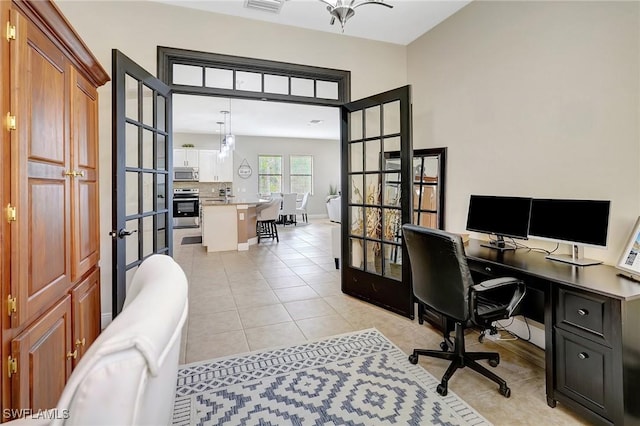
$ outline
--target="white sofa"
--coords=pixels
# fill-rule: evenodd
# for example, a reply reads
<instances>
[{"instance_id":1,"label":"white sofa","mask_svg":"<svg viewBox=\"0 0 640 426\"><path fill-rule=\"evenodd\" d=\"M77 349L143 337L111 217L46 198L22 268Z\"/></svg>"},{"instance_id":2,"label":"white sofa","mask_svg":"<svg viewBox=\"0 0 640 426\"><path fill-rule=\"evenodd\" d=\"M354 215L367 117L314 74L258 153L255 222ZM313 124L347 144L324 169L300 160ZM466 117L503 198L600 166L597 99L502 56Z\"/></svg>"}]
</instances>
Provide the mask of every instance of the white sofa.
<instances>
[{"instance_id":1,"label":"white sofa","mask_svg":"<svg viewBox=\"0 0 640 426\"><path fill-rule=\"evenodd\" d=\"M186 276L178 264L166 255L152 255L141 264L133 277L122 312L101 333L74 369L55 409L49 411L52 425L165 425L171 423L176 387L182 329L187 317L188 307ZM44 419L24 418L9 424L50 424Z\"/></svg>"},{"instance_id":2,"label":"white sofa","mask_svg":"<svg viewBox=\"0 0 640 426\"><path fill-rule=\"evenodd\" d=\"M328 215L330 221L340 223L341 219L341 197L339 196L329 200L326 202Z\"/></svg>"}]
</instances>

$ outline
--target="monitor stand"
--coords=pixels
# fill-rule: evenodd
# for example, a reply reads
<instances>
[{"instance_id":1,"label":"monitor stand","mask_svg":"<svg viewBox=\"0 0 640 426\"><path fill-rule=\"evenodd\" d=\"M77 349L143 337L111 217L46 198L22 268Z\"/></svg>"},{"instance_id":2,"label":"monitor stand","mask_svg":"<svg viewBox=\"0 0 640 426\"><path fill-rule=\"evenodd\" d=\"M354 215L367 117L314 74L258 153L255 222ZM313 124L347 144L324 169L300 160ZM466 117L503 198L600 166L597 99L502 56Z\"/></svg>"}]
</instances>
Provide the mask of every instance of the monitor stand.
<instances>
[{"instance_id":1,"label":"monitor stand","mask_svg":"<svg viewBox=\"0 0 640 426\"><path fill-rule=\"evenodd\" d=\"M544 258L551 260L558 261L579 266L587 266L601 264L602 261L592 259L588 259L583 257L584 247L574 244L572 244L571 250L572 254L567 254L549 255Z\"/></svg>"},{"instance_id":2,"label":"monitor stand","mask_svg":"<svg viewBox=\"0 0 640 426\"><path fill-rule=\"evenodd\" d=\"M491 241L487 243L482 243L481 246L484 247L497 250L502 252L503 251L514 250L517 248L516 247L512 245L507 243L501 235L497 235L497 236L496 240Z\"/></svg>"}]
</instances>

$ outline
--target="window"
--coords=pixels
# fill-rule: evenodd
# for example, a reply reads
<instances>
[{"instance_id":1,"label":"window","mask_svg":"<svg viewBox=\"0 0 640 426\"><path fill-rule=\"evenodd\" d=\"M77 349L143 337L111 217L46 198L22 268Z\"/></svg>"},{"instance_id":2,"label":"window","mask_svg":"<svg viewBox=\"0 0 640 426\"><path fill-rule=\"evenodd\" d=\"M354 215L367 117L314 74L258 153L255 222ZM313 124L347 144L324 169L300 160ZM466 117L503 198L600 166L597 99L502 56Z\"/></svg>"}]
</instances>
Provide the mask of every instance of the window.
<instances>
[{"instance_id":1,"label":"window","mask_svg":"<svg viewBox=\"0 0 640 426\"><path fill-rule=\"evenodd\" d=\"M303 194L307 192L311 193L313 181L312 179L313 169L313 158L309 155L290 155L290 192L293 193Z\"/></svg>"},{"instance_id":2,"label":"window","mask_svg":"<svg viewBox=\"0 0 640 426\"><path fill-rule=\"evenodd\" d=\"M258 175L259 193L263 194L274 193L282 193L282 157L273 155L258 155Z\"/></svg>"}]
</instances>

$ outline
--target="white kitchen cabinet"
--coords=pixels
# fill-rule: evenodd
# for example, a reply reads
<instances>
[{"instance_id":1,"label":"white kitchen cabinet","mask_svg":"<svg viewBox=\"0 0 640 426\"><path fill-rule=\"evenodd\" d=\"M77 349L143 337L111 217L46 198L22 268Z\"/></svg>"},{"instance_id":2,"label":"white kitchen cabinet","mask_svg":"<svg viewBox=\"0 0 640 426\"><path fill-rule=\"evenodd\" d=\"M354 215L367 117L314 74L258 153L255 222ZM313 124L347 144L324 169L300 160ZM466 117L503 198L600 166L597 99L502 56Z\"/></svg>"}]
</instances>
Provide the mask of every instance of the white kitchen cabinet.
<instances>
[{"instance_id":1,"label":"white kitchen cabinet","mask_svg":"<svg viewBox=\"0 0 640 426\"><path fill-rule=\"evenodd\" d=\"M233 182L233 152L230 152L226 158L220 163L218 163L218 174L219 182Z\"/></svg>"},{"instance_id":2,"label":"white kitchen cabinet","mask_svg":"<svg viewBox=\"0 0 640 426\"><path fill-rule=\"evenodd\" d=\"M199 182L233 182L233 156L231 152L223 161L218 161L218 150L200 150L199 159Z\"/></svg>"},{"instance_id":3,"label":"white kitchen cabinet","mask_svg":"<svg viewBox=\"0 0 640 426\"><path fill-rule=\"evenodd\" d=\"M173 154L173 163L174 167L199 167L199 150L193 149L174 149Z\"/></svg>"}]
</instances>

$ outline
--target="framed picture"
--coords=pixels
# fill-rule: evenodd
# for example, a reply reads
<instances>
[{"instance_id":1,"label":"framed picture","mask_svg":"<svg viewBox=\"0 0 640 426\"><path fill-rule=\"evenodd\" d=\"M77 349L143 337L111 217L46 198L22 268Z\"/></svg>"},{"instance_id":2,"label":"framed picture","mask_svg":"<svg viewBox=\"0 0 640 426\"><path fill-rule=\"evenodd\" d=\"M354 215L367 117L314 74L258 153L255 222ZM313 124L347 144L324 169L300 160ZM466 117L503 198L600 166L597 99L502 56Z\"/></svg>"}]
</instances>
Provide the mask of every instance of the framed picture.
<instances>
[{"instance_id":1,"label":"framed picture","mask_svg":"<svg viewBox=\"0 0 640 426\"><path fill-rule=\"evenodd\" d=\"M635 224L619 260L616 267L622 271L621 274L637 281L640 281L640 216Z\"/></svg>"}]
</instances>

